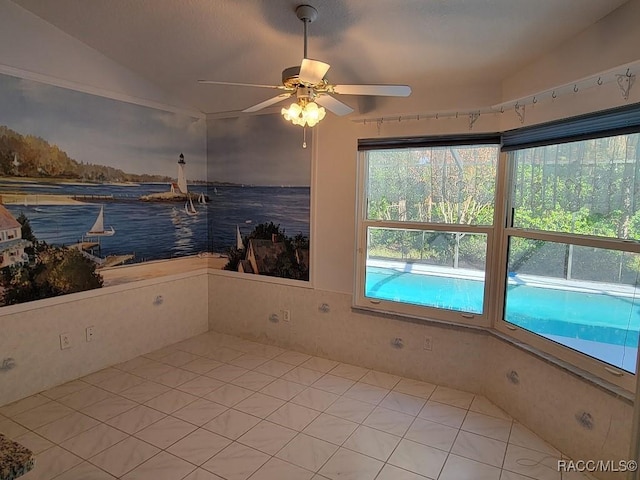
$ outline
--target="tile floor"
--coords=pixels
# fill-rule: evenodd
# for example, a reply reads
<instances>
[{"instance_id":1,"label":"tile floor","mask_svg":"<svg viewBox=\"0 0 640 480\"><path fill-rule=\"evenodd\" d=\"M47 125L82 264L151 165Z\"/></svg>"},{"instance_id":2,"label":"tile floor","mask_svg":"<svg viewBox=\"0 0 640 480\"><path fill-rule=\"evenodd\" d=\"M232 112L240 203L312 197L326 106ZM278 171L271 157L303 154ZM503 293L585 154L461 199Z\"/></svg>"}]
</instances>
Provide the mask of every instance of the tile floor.
<instances>
[{"instance_id":1,"label":"tile floor","mask_svg":"<svg viewBox=\"0 0 640 480\"><path fill-rule=\"evenodd\" d=\"M118 478L125 480L428 480L533 480L588 479L580 474L562 475L555 470L560 453L481 396L210 332L103 370L0 408L0 431L36 452L36 468L21 479L28 480L104 480Z\"/></svg>"}]
</instances>

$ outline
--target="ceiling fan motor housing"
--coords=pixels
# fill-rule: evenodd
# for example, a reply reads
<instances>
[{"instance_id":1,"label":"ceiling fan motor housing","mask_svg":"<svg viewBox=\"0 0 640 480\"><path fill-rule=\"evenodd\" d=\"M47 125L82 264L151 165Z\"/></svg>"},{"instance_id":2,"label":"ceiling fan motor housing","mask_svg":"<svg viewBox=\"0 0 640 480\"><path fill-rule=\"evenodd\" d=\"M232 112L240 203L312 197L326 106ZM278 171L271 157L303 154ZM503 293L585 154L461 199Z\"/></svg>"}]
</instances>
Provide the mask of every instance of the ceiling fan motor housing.
<instances>
[{"instance_id":1,"label":"ceiling fan motor housing","mask_svg":"<svg viewBox=\"0 0 640 480\"><path fill-rule=\"evenodd\" d=\"M296 96L298 100L302 100L305 102L310 102L314 100L316 96L317 96L312 87L310 87L302 86L298 88L296 92Z\"/></svg>"},{"instance_id":2,"label":"ceiling fan motor housing","mask_svg":"<svg viewBox=\"0 0 640 480\"><path fill-rule=\"evenodd\" d=\"M300 84L299 76L301 67L299 66L292 66L294 67L289 67L282 71L282 83L287 87L294 88Z\"/></svg>"}]
</instances>

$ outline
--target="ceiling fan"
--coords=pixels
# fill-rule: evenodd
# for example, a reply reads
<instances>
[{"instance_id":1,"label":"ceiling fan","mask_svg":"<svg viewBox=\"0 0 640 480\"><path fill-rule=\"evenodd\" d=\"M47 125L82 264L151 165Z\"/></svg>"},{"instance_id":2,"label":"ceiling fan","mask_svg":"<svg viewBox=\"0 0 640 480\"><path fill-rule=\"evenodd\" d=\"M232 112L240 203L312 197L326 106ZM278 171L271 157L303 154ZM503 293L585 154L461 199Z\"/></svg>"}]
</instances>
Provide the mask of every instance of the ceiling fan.
<instances>
[{"instance_id":1,"label":"ceiling fan","mask_svg":"<svg viewBox=\"0 0 640 480\"><path fill-rule=\"evenodd\" d=\"M300 66L286 68L282 73L282 85L267 85L205 80L199 80L198 83L276 89L285 92L241 111L248 113L255 112L283 101L289 98L293 97L297 100L287 108L283 108L281 112L285 119L303 127L312 127L325 117L325 108L335 114L341 116L354 112L351 107L331 96L332 94L347 95L393 96L403 97L410 96L411 88L405 85L338 85L330 84L325 76L331 65L307 57L307 25L317 19L318 13L316 9L309 5L301 5L296 8L296 15L304 23L304 57Z\"/></svg>"}]
</instances>

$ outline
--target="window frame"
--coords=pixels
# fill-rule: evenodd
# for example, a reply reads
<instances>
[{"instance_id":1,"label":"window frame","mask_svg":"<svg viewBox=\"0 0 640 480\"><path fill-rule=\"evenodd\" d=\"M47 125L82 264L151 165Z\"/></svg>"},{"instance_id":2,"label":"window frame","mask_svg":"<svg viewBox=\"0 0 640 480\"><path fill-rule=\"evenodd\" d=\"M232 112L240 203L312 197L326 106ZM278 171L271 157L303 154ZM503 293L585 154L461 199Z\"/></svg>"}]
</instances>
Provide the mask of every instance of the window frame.
<instances>
[{"instance_id":1,"label":"window frame","mask_svg":"<svg viewBox=\"0 0 640 480\"><path fill-rule=\"evenodd\" d=\"M384 139L363 139L359 141L357 161L356 245L353 307L378 312L421 320L475 327L495 331L543 357L550 357L557 363L591 378L595 377L629 391L635 391L638 372L633 374L506 321L504 317L506 297L509 237L519 237L636 253L640 253L640 241L537 230L511 227L514 165L513 152L524 148L627 134L640 133L640 104L565 119L497 134ZM499 135L501 148L497 157L495 187L494 217L492 226L473 226L453 224L367 220L368 184L367 151L374 150L444 146L479 145L491 143L487 138ZM483 313L476 314L369 298L365 296L365 282L367 255L367 232L369 227L381 227L452 232L463 231L486 234L487 242Z\"/></svg>"},{"instance_id":2,"label":"window frame","mask_svg":"<svg viewBox=\"0 0 640 480\"><path fill-rule=\"evenodd\" d=\"M493 328L498 331L567 363L627 390L634 391L636 387L637 375L626 371L589 355L549 339L527 329L504 320L505 313L509 241L511 237L523 238L627 252L640 253L640 242L616 238L592 236L562 232L549 232L512 226L512 209L515 169L513 154L521 148L502 152L500 175L504 176L504 209L503 216L504 220L499 237L499 251L497 257L500 261L499 270L496 277L498 284L495 291L496 305L493 320ZM613 132L609 131L596 138L604 138L615 135L640 133L640 128L635 131ZM640 285L637 290L640 296ZM586 137L576 140L586 140Z\"/></svg>"},{"instance_id":3,"label":"window frame","mask_svg":"<svg viewBox=\"0 0 640 480\"><path fill-rule=\"evenodd\" d=\"M494 308L489 285L495 265L493 258L497 243L495 234L496 216L495 207L492 225L476 225L403 221L368 220L368 167L367 152L372 150L397 149L405 149L410 150L422 147L451 147L481 145L496 145L498 149L496 161L496 177L494 181L494 206L496 202L499 157L501 156L499 138L493 134L489 135L442 137L435 137L431 139L421 139L413 142L406 139L394 139L378 147L369 148L370 144L363 148L359 148L357 163L358 173L358 183L355 269L354 296L354 307L380 312L462 325L488 327L492 326L490 313ZM380 299L374 299L365 296L368 230L370 227L393 228L404 230L440 231L449 233L464 232L486 235L486 248L483 311L479 314Z\"/></svg>"}]
</instances>

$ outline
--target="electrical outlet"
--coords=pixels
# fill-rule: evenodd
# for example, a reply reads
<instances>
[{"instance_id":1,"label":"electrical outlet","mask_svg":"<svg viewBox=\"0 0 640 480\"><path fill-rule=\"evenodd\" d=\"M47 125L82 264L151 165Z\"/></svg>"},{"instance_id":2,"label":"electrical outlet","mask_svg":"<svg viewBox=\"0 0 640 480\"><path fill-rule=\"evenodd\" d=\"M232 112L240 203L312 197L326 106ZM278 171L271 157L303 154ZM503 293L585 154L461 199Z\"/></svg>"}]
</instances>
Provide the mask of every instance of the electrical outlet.
<instances>
[{"instance_id":1,"label":"electrical outlet","mask_svg":"<svg viewBox=\"0 0 640 480\"><path fill-rule=\"evenodd\" d=\"M290 322L291 318L291 315L290 310L282 310L281 313L282 318L284 322Z\"/></svg>"},{"instance_id":2,"label":"electrical outlet","mask_svg":"<svg viewBox=\"0 0 640 480\"><path fill-rule=\"evenodd\" d=\"M424 347L423 345L424 350L431 351L432 351L433 344L432 337L428 336L425 336L424 343Z\"/></svg>"},{"instance_id":3,"label":"electrical outlet","mask_svg":"<svg viewBox=\"0 0 640 480\"><path fill-rule=\"evenodd\" d=\"M95 337L95 328L94 326L90 326L86 328L86 341L89 342L93 341Z\"/></svg>"},{"instance_id":4,"label":"electrical outlet","mask_svg":"<svg viewBox=\"0 0 640 480\"><path fill-rule=\"evenodd\" d=\"M60 348L62 349L66 349L71 348L71 337L69 333L64 333L60 334Z\"/></svg>"}]
</instances>

